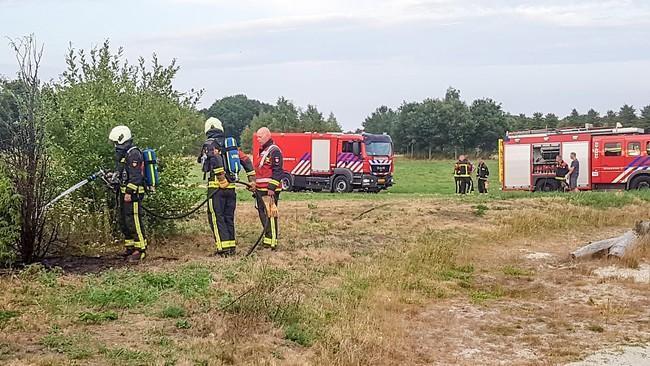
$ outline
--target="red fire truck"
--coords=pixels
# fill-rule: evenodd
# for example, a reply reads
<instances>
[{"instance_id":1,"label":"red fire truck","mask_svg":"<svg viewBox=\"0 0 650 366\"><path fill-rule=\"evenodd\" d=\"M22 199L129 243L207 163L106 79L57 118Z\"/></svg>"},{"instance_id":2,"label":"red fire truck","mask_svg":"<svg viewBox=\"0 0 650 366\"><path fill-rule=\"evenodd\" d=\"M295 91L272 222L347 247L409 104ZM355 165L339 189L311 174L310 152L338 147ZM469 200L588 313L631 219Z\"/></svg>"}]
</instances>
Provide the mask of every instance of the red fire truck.
<instances>
[{"instance_id":1,"label":"red fire truck","mask_svg":"<svg viewBox=\"0 0 650 366\"><path fill-rule=\"evenodd\" d=\"M389 187L393 184L393 149L391 137L387 135L368 134L316 133L272 133L272 139L281 150L283 155L283 168L285 172L281 181L283 190L293 191L306 190L320 191L324 189L333 192L349 192L355 189L372 192L376 192ZM253 140L253 151L259 151L256 135ZM254 164L259 164L258 156L254 153Z\"/></svg>"},{"instance_id":2,"label":"red fire truck","mask_svg":"<svg viewBox=\"0 0 650 366\"><path fill-rule=\"evenodd\" d=\"M555 157L559 154L567 164L571 164L570 153L576 153L579 164L578 188L582 190L603 189L635 189L650 188L650 134L645 134L642 128L624 128L620 126L613 128L593 128L589 126L582 128L524 131L507 133L505 138L499 141L499 173L503 190L535 190L545 191L558 190L560 183L555 178Z\"/></svg>"}]
</instances>

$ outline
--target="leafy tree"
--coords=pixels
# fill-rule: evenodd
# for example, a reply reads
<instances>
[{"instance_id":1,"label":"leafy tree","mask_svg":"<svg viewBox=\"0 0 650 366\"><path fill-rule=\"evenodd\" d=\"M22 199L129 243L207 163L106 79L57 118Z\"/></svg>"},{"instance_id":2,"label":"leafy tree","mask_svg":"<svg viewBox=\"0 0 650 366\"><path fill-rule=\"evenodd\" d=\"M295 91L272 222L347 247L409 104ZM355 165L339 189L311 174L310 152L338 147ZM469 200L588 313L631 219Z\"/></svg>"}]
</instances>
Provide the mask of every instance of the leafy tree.
<instances>
[{"instance_id":1,"label":"leafy tree","mask_svg":"<svg viewBox=\"0 0 650 366\"><path fill-rule=\"evenodd\" d=\"M600 118L600 114L596 111L594 109L590 109L587 113L585 119L586 123L589 123L597 127L602 125L602 122Z\"/></svg>"},{"instance_id":2,"label":"leafy tree","mask_svg":"<svg viewBox=\"0 0 650 366\"><path fill-rule=\"evenodd\" d=\"M533 114L532 121L532 129L542 129L546 127L545 124L544 115L540 112L536 112Z\"/></svg>"},{"instance_id":3,"label":"leafy tree","mask_svg":"<svg viewBox=\"0 0 650 366\"><path fill-rule=\"evenodd\" d=\"M560 122L558 117L554 114L552 113L548 113L544 118L544 122L546 127L549 128L556 128Z\"/></svg>"},{"instance_id":4,"label":"leafy tree","mask_svg":"<svg viewBox=\"0 0 650 366\"><path fill-rule=\"evenodd\" d=\"M308 105L306 110L300 112L299 117L300 124L304 129L306 131L313 131L311 132L320 131L326 129L326 122L323 117L322 113L318 111L316 107L312 105Z\"/></svg>"},{"instance_id":5,"label":"leafy tree","mask_svg":"<svg viewBox=\"0 0 650 366\"><path fill-rule=\"evenodd\" d=\"M5 111L0 122L1 130L6 132L0 145L0 207L4 210L0 214L0 244L8 245L23 263L30 263L44 256L52 244L58 240L58 225L54 219L47 220L44 206L53 196L54 188L51 177L52 160L47 150L45 125L46 121L42 100L44 89L39 77L43 48L37 46L32 35L10 43L18 62L18 79L9 89L4 86Z\"/></svg>"},{"instance_id":6,"label":"leafy tree","mask_svg":"<svg viewBox=\"0 0 650 366\"><path fill-rule=\"evenodd\" d=\"M326 121L326 128L324 132L341 132L342 128L337 119L333 113L334 112L330 112Z\"/></svg>"},{"instance_id":7,"label":"leafy tree","mask_svg":"<svg viewBox=\"0 0 650 366\"><path fill-rule=\"evenodd\" d=\"M503 137L508 127L506 117L500 105L491 99L488 98L484 99L479 99L474 101L469 108L472 120L475 127L475 133L472 139L474 145L483 151L493 151L497 146L498 139Z\"/></svg>"},{"instance_id":8,"label":"leafy tree","mask_svg":"<svg viewBox=\"0 0 650 366\"><path fill-rule=\"evenodd\" d=\"M610 110L608 110L605 116L601 119L603 124L603 126L607 126L611 127L615 126L618 121L618 117L614 111Z\"/></svg>"},{"instance_id":9,"label":"leafy tree","mask_svg":"<svg viewBox=\"0 0 650 366\"><path fill-rule=\"evenodd\" d=\"M214 102L205 112L207 117L214 117L218 118L222 121L226 134L233 136L239 139L244 129L249 126L253 118L263 112L269 111L273 108L271 105L253 99L249 99L246 95L239 94L232 96L228 96Z\"/></svg>"},{"instance_id":10,"label":"leafy tree","mask_svg":"<svg viewBox=\"0 0 650 366\"><path fill-rule=\"evenodd\" d=\"M634 107L626 104L622 106L618 114L620 122L626 127L630 126L634 126L637 121L636 110Z\"/></svg>"},{"instance_id":11,"label":"leafy tree","mask_svg":"<svg viewBox=\"0 0 650 366\"><path fill-rule=\"evenodd\" d=\"M647 105L641 109L640 126L641 127L646 129L650 128L650 105Z\"/></svg>"},{"instance_id":12,"label":"leafy tree","mask_svg":"<svg viewBox=\"0 0 650 366\"><path fill-rule=\"evenodd\" d=\"M393 134L394 126L399 118L397 112L391 109L386 106L379 106L371 115L367 117L362 124L365 132L379 134L384 133Z\"/></svg>"},{"instance_id":13,"label":"leafy tree","mask_svg":"<svg viewBox=\"0 0 650 366\"><path fill-rule=\"evenodd\" d=\"M196 104L200 98L201 92L182 93L173 88L172 82L179 68L174 61L168 66L162 65L154 54L149 66L143 58L138 59L138 65L131 65L124 59L121 47L115 54L111 52L110 45L107 40L103 45L88 52L70 49L66 58L67 67L60 82L54 86L46 99L48 111L48 129L51 147L57 163L55 175L61 187L68 186L100 168L110 169L114 167L114 149L107 139L108 134L112 127L124 124L132 130L134 141L140 148L152 147L157 150L161 172L161 183L155 195L151 195L146 203L149 207L158 211L187 209L196 202L197 192L180 188L185 186L191 162L181 159L187 147L197 145L196 126L203 126L203 118L196 110ZM98 184L87 189L86 195L93 198L89 203L92 212L101 211L113 200ZM157 222L159 228L172 228L173 223L165 221L165 226ZM79 207L72 207L70 211L79 211ZM108 229L104 224L104 233Z\"/></svg>"}]
</instances>

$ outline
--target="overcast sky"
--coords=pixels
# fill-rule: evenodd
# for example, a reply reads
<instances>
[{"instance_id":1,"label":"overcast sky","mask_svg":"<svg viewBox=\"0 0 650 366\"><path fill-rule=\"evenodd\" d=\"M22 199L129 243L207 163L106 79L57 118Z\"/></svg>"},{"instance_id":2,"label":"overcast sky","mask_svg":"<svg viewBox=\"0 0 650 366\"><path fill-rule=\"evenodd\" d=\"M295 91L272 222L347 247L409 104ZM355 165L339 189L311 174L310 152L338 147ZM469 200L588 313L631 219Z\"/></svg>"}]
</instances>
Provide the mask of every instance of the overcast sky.
<instances>
[{"instance_id":1,"label":"overcast sky","mask_svg":"<svg viewBox=\"0 0 650 366\"><path fill-rule=\"evenodd\" d=\"M502 103L505 110L514 113L552 112L564 117L575 107L584 114L591 106L602 113L609 109L617 110L624 102L639 107L650 104L650 0L597 1L555 0L518 1L512 0L202 0L91 1L72 0L0 0L0 35L14 37L34 33L39 41L45 43L44 77L56 79L65 67L64 56L70 42L76 48L90 48L109 38L114 46L123 46L130 60L156 52L164 62L176 58L181 68L175 85L181 90L204 88L203 106L208 106L217 98L238 93L272 103L281 95L302 106L314 103L323 113L334 112L346 130L358 127L366 116L381 104L396 108L403 102L443 96L447 86L457 87L466 101L488 96ZM15 72L15 62L6 41L0 43L0 73L11 78Z\"/></svg>"}]
</instances>

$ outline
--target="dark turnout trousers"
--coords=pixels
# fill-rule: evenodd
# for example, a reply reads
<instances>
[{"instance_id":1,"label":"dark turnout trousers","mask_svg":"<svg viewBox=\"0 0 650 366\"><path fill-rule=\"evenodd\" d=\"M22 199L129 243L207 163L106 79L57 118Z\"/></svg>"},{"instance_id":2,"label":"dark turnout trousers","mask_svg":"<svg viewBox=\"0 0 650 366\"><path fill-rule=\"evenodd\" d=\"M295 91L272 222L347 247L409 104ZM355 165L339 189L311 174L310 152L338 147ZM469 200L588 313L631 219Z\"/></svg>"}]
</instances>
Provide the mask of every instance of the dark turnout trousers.
<instances>
[{"instance_id":1,"label":"dark turnout trousers","mask_svg":"<svg viewBox=\"0 0 650 366\"><path fill-rule=\"evenodd\" d=\"M120 213L119 217L120 227L125 240L125 247L132 247L142 251L146 250L147 243L145 235L144 227L141 220L142 216L142 208L141 203L136 195L130 195L138 201L124 202L124 194L120 194L119 198L120 202Z\"/></svg>"},{"instance_id":2,"label":"dark turnout trousers","mask_svg":"<svg viewBox=\"0 0 650 366\"><path fill-rule=\"evenodd\" d=\"M235 234L235 225L234 220L236 205L236 196L235 189L231 188L222 189L218 188L208 188L208 194L209 198L216 190L216 192L208 202L208 219L214 238L217 252L234 249L236 247Z\"/></svg>"}]
</instances>

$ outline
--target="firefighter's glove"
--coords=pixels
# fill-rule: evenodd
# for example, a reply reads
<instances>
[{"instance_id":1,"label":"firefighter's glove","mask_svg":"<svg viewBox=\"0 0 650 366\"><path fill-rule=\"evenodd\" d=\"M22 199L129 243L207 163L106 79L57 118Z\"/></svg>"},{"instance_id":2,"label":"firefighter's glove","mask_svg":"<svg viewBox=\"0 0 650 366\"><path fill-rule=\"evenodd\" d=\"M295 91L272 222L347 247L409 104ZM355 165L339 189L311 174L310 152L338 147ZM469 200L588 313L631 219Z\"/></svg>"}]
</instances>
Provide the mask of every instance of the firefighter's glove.
<instances>
[{"instance_id":1,"label":"firefighter's glove","mask_svg":"<svg viewBox=\"0 0 650 366\"><path fill-rule=\"evenodd\" d=\"M223 189L225 189L229 187L229 183L227 179L222 179L224 180L218 180L219 187Z\"/></svg>"},{"instance_id":2,"label":"firefighter's glove","mask_svg":"<svg viewBox=\"0 0 650 366\"><path fill-rule=\"evenodd\" d=\"M272 201L271 202L268 208L269 217L276 218L278 218L279 214L278 208L276 204Z\"/></svg>"},{"instance_id":3,"label":"firefighter's glove","mask_svg":"<svg viewBox=\"0 0 650 366\"><path fill-rule=\"evenodd\" d=\"M256 183L254 182L249 182L249 185L247 186L247 190L251 192L255 192L256 190Z\"/></svg>"},{"instance_id":4,"label":"firefighter's glove","mask_svg":"<svg viewBox=\"0 0 650 366\"><path fill-rule=\"evenodd\" d=\"M262 199L267 215L270 217L276 218L278 215L278 210L276 204L275 206L274 198L271 196L267 195L262 197Z\"/></svg>"}]
</instances>

